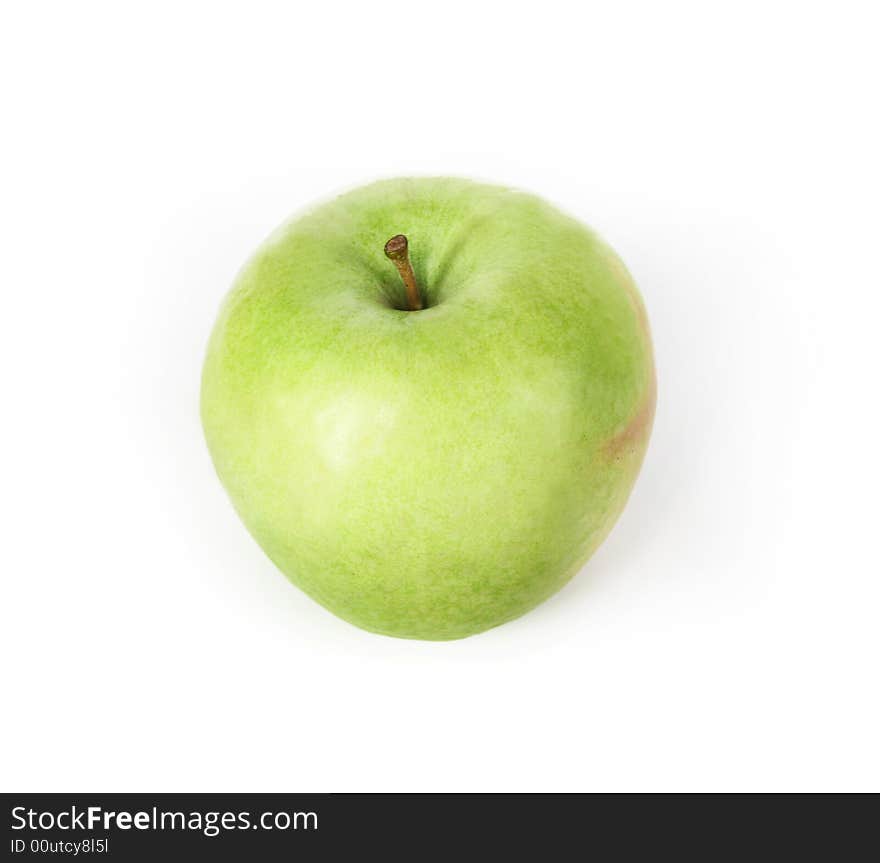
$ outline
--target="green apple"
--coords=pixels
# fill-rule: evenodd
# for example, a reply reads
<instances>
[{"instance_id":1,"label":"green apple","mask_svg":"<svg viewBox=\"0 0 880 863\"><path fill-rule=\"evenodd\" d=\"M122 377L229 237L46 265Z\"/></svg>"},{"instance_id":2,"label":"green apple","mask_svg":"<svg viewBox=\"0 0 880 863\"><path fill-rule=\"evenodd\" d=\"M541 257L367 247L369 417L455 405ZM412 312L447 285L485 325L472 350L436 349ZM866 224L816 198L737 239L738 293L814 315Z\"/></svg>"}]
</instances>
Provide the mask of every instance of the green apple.
<instances>
[{"instance_id":1,"label":"green apple","mask_svg":"<svg viewBox=\"0 0 880 863\"><path fill-rule=\"evenodd\" d=\"M382 181L337 197L278 229L245 265L221 310L206 353L200 415L216 470L244 524L279 568L308 595L342 618L370 631L398 637L443 640L469 636L518 617L560 589L601 543L623 508L643 460L653 419L656 387L649 328L642 301L622 261L591 230L536 197L514 190L459 179L421 178Z\"/></svg>"}]
</instances>

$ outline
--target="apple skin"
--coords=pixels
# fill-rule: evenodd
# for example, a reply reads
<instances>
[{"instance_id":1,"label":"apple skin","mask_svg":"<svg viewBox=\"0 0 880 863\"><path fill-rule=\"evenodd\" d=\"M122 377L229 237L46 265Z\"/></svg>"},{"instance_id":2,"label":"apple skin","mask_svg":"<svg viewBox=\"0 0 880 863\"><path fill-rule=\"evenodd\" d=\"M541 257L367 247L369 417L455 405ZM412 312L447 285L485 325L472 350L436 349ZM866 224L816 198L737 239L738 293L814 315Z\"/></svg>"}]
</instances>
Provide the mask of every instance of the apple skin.
<instances>
[{"instance_id":1,"label":"apple skin","mask_svg":"<svg viewBox=\"0 0 880 863\"><path fill-rule=\"evenodd\" d=\"M370 631L405 638L448 640L478 633L522 615L561 588L605 538L626 502L644 457L653 420L656 389L650 334L642 299L619 257L590 230L536 197L510 189L445 177L386 180L346 193L276 230L241 271L220 312L209 344L202 377L201 412L207 443L221 481L248 530L291 581L337 616ZM405 233L426 310L406 312L402 281L382 250L387 239Z\"/></svg>"}]
</instances>

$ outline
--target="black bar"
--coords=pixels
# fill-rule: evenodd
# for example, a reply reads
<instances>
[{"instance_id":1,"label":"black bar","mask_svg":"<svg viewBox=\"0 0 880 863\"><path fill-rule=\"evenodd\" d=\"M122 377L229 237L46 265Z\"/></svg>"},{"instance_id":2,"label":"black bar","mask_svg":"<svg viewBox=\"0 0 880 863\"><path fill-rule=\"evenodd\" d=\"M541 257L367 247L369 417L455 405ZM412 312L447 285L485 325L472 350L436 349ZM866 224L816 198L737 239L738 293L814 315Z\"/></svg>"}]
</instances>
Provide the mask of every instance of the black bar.
<instances>
[{"instance_id":1,"label":"black bar","mask_svg":"<svg viewBox=\"0 0 880 863\"><path fill-rule=\"evenodd\" d=\"M743 860L772 854L787 857L799 846L830 859L859 859L863 850L876 845L876 806L869 797L778 797L771 795L652 795L353 794L3 794L7 829L2 848L6 860L64 859L133 861L234 859L246 861L380 859L420 860L445 855L452 861L498 858L499 853L534 860L599 859L652 859L660 854L706 860L737 854Z\"/></svg>"}]
</instances>

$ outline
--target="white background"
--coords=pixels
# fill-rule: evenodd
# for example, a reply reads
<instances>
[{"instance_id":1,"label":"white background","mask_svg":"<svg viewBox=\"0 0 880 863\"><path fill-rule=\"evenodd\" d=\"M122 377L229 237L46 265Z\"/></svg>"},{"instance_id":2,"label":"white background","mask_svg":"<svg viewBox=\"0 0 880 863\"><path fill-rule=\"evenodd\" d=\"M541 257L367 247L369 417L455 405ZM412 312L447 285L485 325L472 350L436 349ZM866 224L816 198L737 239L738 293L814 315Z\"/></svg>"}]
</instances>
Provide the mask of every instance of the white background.
<instances>
[{"instance_id":1,"label":"white background","mask_svg":"<svg viewBox=\"0 0 880 863\"><path fill-rule=\"evenodd\" d=\"M2 783L6 790L529 790L878 789L878 746L878 400L880 288L876 4L845 2L680 3L324 2L4 4L1 21L0 362L2 369ZM377 177L423 173L474 176L536 191L599 229L621 254L642 288L654 329L661 396L651 449L631 502L610 538L570 586L524 619L454 644L406 642L360 632L312 603L277 572L240 525L215 476L202 440L197 411L200 363L217 307L241 263L278 223L306 204Z\"/></svg>"}]
</instances>

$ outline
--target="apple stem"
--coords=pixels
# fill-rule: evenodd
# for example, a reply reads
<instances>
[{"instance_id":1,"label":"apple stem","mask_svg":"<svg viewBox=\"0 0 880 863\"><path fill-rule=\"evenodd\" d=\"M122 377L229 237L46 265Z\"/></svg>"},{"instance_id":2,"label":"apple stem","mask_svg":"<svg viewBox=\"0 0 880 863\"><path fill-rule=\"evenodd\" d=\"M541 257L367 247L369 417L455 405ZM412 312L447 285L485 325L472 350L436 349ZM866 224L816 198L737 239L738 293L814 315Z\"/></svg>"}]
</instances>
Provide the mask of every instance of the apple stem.
<instances>
[{"instance_id":1,"label":"apple stem","mask_svg":"<svg viewBox=\"0 0 880 863\"><path fill-rule=\"evenodd\" d=\"M417 311L423 308L422 301L408 253L408 241L405 235L400 234L389 239L384 248L385 254L395 265L405 285L408 303L410 311Z\"/></svg>"}]
</instances>

